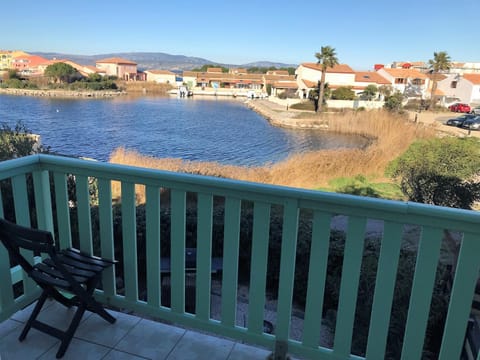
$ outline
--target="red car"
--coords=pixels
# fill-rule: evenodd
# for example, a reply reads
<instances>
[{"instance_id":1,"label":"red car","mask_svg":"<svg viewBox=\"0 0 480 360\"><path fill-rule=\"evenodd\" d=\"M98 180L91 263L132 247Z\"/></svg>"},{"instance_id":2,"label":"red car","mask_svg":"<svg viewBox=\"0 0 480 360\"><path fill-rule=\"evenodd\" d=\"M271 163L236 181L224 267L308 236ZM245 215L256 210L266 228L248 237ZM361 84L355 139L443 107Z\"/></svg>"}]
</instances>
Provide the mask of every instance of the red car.
<instances>
[{"instance_id":1,"label":"red car","mask_svg":"<svg viewBox=\"0 0 480 360\"><path fill-rule=\"evenodd\" d=\"M469 113L471 111L471 107L467 104L463 103L455 103L451 105L450 104L449 109L450 111L455 112Z\"/></svg>"}]
</instances>

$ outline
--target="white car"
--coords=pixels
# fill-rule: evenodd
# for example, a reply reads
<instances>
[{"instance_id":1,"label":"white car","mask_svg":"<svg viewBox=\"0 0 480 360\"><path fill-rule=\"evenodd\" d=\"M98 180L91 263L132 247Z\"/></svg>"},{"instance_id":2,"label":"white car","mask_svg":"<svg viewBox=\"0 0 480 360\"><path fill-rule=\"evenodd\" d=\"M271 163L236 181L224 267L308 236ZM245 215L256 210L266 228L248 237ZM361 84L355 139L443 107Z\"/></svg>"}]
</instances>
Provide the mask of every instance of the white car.
<instances>
[{"instance_id":1,"label":"white car","mask_svg":"<svg viewBox=\"0 0 480 360\"><path fill-rule=\"evenodd\" d=\"M477 106L471 109L471 113L476 115L480 115L480 106Z\"/></svg>"}]
</instances>

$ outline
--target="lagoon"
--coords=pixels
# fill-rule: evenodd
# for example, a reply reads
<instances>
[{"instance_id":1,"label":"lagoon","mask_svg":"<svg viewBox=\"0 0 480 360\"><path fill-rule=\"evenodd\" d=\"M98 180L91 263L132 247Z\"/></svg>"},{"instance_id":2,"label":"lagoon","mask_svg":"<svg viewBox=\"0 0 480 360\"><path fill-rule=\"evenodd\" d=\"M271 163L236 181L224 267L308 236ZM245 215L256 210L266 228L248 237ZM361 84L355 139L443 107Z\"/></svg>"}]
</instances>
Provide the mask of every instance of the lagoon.
<instances>
[{"instance_id":1,"label":"lagoon","mask_svg":"<svg viewBox=\"0 0 480 360\"><path fill-rule=\"evenodd\" d=\"M264 118L246 107L243 102L236 100L194 98L182 99L167 97L120 97L105 99L65 99L0 95L0 122L13 126L21 120L32 132L41 136L42 145L50 147L51 151L64 155L88 157L102 161L108 161L110 154L118 147L122 146L130 150L135 150L144 155L162 158L180 158L186 160L213 161L225 164L251 166L278 162L295 153L325 149L364 147L368 141L361 137L342 134L334 134L319 130L297 130L274 127Z\"/></svg>"}]
</instances>

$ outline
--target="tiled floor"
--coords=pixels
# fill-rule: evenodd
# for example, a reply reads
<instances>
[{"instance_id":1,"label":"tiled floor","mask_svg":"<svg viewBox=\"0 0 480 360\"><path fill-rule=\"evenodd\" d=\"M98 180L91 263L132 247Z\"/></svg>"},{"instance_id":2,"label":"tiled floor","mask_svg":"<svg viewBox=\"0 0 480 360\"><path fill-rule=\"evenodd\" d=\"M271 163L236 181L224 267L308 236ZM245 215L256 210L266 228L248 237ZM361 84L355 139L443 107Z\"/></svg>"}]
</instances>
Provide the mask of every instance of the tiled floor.
<instances>
[{"instance_id":1,"label":"tiled floor","mask_svg":"<svg viewBox=\"0 0 480 360\"><path fill-rule=\"evenodd\" d=\"M94 314L86 313L63 359L79 359L83 360L106 359L124 360L143 359L167 360L182 359L191 360L195 359L222 360L265 359L271 353L264 349L253 347L226 339L211 336L122 313L110 312L118 319L114 325L110 324ZM0 324L0 360L35 359L54 359L60 343L57 339L32 328L23 343L17 340L32 309L33 304ZM39 316L40 320L60 328L66 328L74 313L74 309L68 309L50 300Z\"/></svg>"}]
</instances>

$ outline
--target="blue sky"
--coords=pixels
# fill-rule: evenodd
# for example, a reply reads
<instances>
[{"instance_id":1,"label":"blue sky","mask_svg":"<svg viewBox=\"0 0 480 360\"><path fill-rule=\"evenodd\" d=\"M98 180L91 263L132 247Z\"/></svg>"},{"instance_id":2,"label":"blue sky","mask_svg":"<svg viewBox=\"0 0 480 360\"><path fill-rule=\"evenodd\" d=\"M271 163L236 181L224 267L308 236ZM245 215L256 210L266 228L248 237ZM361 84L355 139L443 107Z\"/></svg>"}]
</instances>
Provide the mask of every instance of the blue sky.
<instances>
[{"instance_id":1,"label":"blue sky","mask_svg":"<svg viewBox=\"0 0 480 360\"><path fill-rule=\"evenodd\" d=\"M316 60L314 54L324 45L335 47L340 63L346 63L356 70L370 70L376 62L387 64L393 61L429 61L435 51L447 51L453 61L480 62L479 27L480 0L430 0L375 1L363 0L330 1L318 0L290 1L283 0L205 1L159 1L85 0L81 1L25 0L18 3L11 1L2 2L0 49L54 52L91 55L118 52L155 52L202 57L215 62L237 64L266 60L294 64Z\"/></svg>"}]
</instances>

